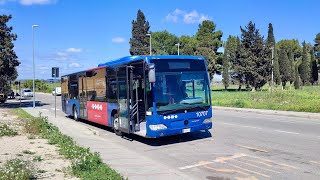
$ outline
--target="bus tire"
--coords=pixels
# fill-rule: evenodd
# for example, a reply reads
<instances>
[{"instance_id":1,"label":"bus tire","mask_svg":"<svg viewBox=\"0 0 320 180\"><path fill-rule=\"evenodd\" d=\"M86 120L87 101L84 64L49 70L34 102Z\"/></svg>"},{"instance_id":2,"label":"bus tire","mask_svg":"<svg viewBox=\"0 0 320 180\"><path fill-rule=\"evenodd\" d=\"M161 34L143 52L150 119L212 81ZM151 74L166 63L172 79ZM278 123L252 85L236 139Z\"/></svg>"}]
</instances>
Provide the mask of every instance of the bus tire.
<instances>
[{"instance_id":1,"label":"bus tire","mask_svg":"<svg viewBox=\"0 0 320 180\"><path fill-rule=\"evenodd\" d=\"M120 125L119 118L118 114L115 114L113 120L113 128L116 135L121 136L122 136L122 133L119 129Z\"/></svg>"},{"instance_id":2,"label":"bus tire","mask_svg":"<svg viewBox=\"0 0 320 180\"><path fill-rule=\"evenodd\" d=\"M79 119L77 111L76 106L73 106L73 117L75 121L78 121Z\"/></svg>"}]
</instances>

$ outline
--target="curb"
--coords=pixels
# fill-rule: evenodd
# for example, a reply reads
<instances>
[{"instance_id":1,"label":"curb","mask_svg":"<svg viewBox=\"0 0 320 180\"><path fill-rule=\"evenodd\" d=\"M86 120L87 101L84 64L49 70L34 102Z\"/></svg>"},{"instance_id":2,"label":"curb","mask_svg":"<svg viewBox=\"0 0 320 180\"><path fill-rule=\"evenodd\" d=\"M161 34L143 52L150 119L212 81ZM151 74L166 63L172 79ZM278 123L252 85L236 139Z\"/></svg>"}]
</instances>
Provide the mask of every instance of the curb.
<instances>
[{"instance_id":1,"label":"curb","mask_svg":"<svg viewBox=\"0 0 320 180\"><path fill-rule=\"evenodd\" d=\"M227 111L244 112L255 113L259 114L274 115L284 116L291 117L298 117L311 119L315 119L320 120L320 113L299 112L291 111L280 111L274 110L258 109L240 108L229 107L213 106L213 110L223 110Z\"/></svg>"}]
</instances>

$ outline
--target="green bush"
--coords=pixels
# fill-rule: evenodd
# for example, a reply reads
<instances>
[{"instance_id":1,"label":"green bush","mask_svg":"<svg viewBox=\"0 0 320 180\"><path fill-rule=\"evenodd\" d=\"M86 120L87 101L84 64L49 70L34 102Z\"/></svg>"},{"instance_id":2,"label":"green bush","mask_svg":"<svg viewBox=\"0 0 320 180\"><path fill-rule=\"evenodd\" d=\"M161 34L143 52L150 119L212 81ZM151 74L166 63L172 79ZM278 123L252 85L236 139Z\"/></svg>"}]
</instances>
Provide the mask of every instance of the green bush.
<instances>
[{"instance_id":1,"label":"green bush","mask_svg":"<svg viewBox=\"0 0 320 180\"><path fill-rule=\"evenodd\" d=\"M17 132L10 128L9 127L8 125L4 124L0 124L0 137L5 136L14 136L18 134Z\"/></svg>"},{"instance_id":2,"label":"green bush","mask_svg":"<svg viewBox=\"0 0 320 180\"><path fill-rule=\"evenodd\" d=\"M29 163L25 161L23 161L19 159L14 159L6 162L2 168L0 168L0 179L7 180L24 180L35 179Z\"/></svg>"}]
</instances>

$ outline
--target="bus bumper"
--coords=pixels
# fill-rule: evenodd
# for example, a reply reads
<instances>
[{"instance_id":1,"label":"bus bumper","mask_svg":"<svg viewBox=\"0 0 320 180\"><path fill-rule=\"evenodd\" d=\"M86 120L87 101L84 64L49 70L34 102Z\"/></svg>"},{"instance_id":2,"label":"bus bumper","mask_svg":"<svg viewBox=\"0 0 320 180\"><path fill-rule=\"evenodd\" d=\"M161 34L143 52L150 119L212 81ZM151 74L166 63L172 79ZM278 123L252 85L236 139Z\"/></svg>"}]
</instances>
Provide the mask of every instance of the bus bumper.
<instances>
[{"instance_id":1,"label":"bus bumper","mask_svg":"<svg viewBox=\"0 0 320 180\"><path fill-rule=\"evenodd\" d=\"M194 132L202 130L208 130L212 128L212 122L208 123L203 123L199 125L194 126L190 126L183 128L179 128L173 129L175 128L170 128L162 130L159 130L153 131L149 129L148 134L147 132L147 137L150 138L156 138L161 137L174 135L187 133L192 132Z\"/></svg>"}]
</instances>

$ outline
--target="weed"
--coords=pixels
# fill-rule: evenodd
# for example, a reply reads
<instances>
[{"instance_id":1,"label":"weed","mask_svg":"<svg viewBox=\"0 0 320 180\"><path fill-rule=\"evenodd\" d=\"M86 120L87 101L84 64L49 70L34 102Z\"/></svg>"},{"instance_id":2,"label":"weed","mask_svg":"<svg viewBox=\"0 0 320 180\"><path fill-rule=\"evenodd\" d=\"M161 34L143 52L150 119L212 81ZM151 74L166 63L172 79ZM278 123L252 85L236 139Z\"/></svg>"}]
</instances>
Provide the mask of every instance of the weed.
<instances>
[{"instance_id":1,"label":"weed","mask_svg":"<svg viewBox=\"0 0 320 180\"><path fill-rule=\"evenodd\" d=\"M30 144L34 144L36 142L30 142Z\"/></svg>"},{"instance_id":2,"label":"weed","mask_svg":"<svg viewBox=\"0 0 320 180\"><path fill-rule=\"evenodd\" d=\"M14 136L18 134L17 132L12 129L7 125L5 124L1 124L0 127L0 137L5 136Z\"/></svg>"},{"instance_id":3,"label":"weed","mask_svg":"<svg viewBox=\"0 0 320 180\"><path fill-rule=\"evenodd\" d=\"M39 162L45 160L40 156L35 156L33 159L33 161L35 161Z\"/></svg>"},{"instance_id":4,"label":"weed","mask_svg":"<svg viewBox=\"0 0 320 180\"><path fill-rule=\"evenodd\" d=\"M32 155L36 153L34 152L29 150L25 150L21 152L25 154L29 154Z\"/></svg>"},{"instance_id":5,"label":"weed","mask_svg":"<svg viewBox=\"0 0 320 180\"><path fill-rule=\"evenodd\" d=\"M6 162L2 168L0 170L0 179L6 179L10 180L19 179L34 179L33 173L32 171L29 163L25 161L23 161L19 159L14 159Z\"/></svg>"},{"instance_id":6,"label":"weed","mask_svg":"<svg viewBox=\"0 0 320 180\"><path fill-rule=\"evenodd\" d=\"M19 153L20 154L15 154L18 156L23 156L23 155Z\"/></svg>"}]
</instances>

